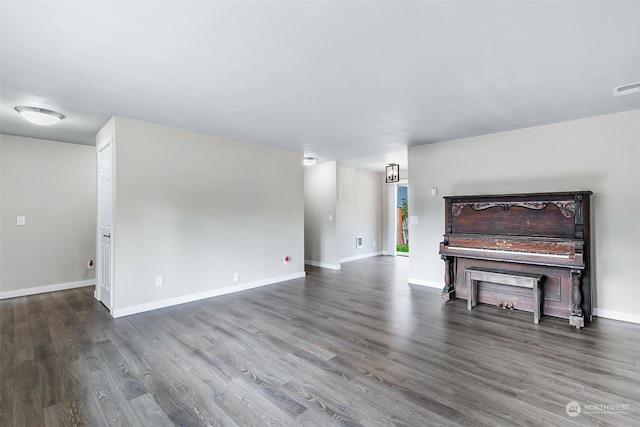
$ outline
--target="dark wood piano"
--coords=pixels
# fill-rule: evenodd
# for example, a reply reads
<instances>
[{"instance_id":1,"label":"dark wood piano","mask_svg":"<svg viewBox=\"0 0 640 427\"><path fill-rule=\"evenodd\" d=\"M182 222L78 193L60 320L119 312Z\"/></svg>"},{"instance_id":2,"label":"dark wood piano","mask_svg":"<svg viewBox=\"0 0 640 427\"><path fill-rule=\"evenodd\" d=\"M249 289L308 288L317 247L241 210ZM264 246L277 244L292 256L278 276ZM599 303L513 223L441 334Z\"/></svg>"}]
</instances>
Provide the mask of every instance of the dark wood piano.
<instances>
[{"instance_id":1,"label":"dark wood piano","mask_svg":"<svg viewBox=\"0 0 640 427\"><path fill-rule=\"evenodd\" d=\"M570 324L579 328L584 326L592 319L590 250L590 191L575 192L464 196L445 196L445 234L439 252L445 264L445 285L442 292L443 299L468 298L468 291L464 276L467 269L485 269L528 274L533 273L543 275L541 282L542 293L541 314L569 319ZM508 303L518 310L534 311L532 289L479 281L476 287L478 302L492 304Z\"/></svg>"}]
</instances>

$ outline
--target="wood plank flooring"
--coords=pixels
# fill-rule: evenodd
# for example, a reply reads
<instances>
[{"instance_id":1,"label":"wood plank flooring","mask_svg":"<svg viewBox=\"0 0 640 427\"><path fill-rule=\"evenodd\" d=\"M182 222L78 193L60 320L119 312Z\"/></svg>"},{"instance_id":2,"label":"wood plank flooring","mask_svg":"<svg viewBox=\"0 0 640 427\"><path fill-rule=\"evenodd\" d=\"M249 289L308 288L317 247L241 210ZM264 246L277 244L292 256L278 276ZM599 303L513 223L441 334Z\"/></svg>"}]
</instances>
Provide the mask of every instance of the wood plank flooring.
<instances>
[{"instance_id":1,"label":"wood plank flooring","mask_svg":"<svg viewBox=\"0 0 640 427\"><path fill-rule=\"evenodd\" d=\"M0 426L38 426L392 426L603 425L640 426L640 325L595 318L585 330L572 329L566 320L543 316L539 325L533 325L531 313L505 310L482 304L468 312L465 299L443 303L437 289L407 285L407 258L379 257L345 263L340 271L307 267L307 278L113 320L104 307L93 299L92 287L0 301ZM574 400L581 412L572 418L567 413L567 405Z\"/></svg>"}]
</instances>

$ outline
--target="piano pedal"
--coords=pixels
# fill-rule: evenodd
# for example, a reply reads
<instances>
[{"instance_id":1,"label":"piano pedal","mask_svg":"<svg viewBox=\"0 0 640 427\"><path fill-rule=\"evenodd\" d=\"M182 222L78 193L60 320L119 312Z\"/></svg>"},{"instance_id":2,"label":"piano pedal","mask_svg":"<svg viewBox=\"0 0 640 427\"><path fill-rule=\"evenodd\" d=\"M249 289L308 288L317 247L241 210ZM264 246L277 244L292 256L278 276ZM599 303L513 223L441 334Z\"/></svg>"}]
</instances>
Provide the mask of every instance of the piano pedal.
<instances>
[{"instance_id":1,"label":"piano pedal","mask_svg":"<svg viewBox=\"0 0 640 427\"><path fill-rule=\"evenodd\" d=\"M512 310L514 309L514 305L512 302L504 301L499 301L497 306L503 309L508 309Z\"/></svg>"}]
</instances>

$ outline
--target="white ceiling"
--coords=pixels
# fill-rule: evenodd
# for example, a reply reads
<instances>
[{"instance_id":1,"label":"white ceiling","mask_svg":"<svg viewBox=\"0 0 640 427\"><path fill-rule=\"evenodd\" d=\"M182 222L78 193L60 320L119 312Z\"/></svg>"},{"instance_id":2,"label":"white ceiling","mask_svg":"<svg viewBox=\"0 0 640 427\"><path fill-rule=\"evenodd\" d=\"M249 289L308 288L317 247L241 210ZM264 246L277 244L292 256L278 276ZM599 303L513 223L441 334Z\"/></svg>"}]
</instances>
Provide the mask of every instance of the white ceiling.
<instances>
[{"instance_id":1,"label":"white ceiling","mask_svg":"<svg viewBox=\"0 0 640 427\"><path fill-rule=\"evenodd\" d=\"M299 151L327 160L337 159L350 166L380 170L391 160L406 165L406 147L640 108L640 94L612 97L614 87L640 81L640 1L505 2L385 1L367 2L310 1L300 2L270 1L60 2L1 1L0 129L2 133L94 145L96 133L113 114ZM13 110L18 104L58 110L68 117L55 127L37 127L27 123Z\"/></svg>"}]
</instances>

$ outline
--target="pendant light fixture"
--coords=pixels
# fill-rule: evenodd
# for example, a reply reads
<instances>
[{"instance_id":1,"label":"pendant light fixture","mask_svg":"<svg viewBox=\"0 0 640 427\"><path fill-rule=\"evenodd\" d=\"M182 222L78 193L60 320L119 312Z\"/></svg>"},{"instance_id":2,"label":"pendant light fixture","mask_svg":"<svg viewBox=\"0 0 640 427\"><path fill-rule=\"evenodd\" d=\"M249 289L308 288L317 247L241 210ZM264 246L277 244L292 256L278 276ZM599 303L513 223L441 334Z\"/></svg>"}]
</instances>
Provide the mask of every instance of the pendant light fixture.
<instances>
[{"instance_id":1,"label":"pendant light fixture","mask_svg":"<svg viewBox=\"0 0 640 427\"><path fill-rule=\"evenodd\" d=\"M399 182L399 165L394 163L392 163L387 166L386 167L386 183L395 183Z\"/></svg>"}]
</instances>

